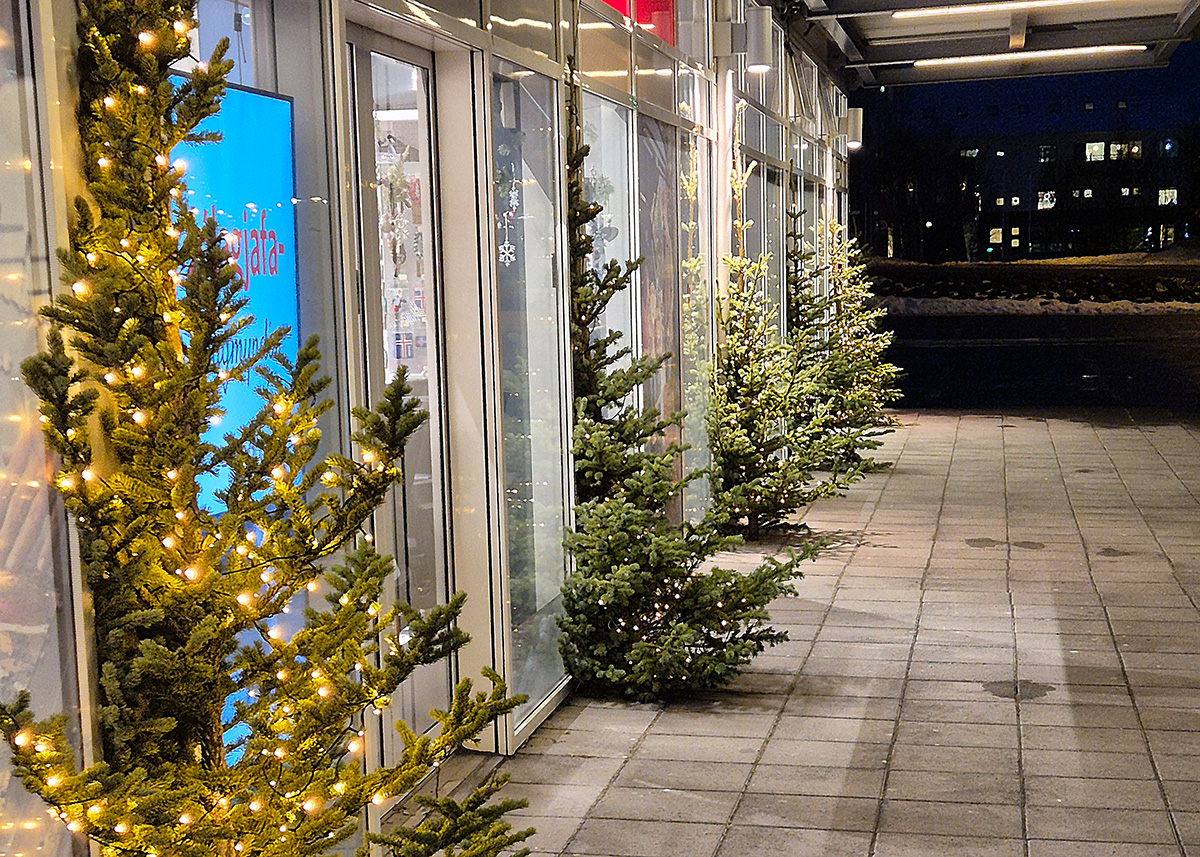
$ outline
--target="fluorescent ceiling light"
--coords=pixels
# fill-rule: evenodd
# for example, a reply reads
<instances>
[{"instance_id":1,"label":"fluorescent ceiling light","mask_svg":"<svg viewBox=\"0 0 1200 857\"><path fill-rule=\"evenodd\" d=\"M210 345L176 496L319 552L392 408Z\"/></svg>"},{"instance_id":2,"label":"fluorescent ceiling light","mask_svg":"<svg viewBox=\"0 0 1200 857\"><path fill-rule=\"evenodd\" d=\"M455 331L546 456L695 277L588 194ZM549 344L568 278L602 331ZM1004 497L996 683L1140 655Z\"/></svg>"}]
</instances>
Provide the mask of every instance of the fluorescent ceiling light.
<instances>
[{"instance_id":1,"label":"fluorescent ceiling light","mask_svg":"<svg viewBox=\"0 0 1200 857\"><path fill-rule=\"evenodd\" d=\"M374 119L381 122L386 121L396 121L400 122L411 121L416 121L419 117L417 108L402 108L400 109L388 109L374 110L372 114Z\"/></svg>"},{"instance_id":2,"label":"fluorescent ceiling light","mask_svg":"<svg viewBox=\"0 0 1200 857\"><path fill-rule=\"evenodd\" d=\"M1069 58L1102 54L1134 53L1143 52L1149 48L1145 45L1104 45L1070 48L1012 52L994 54L914 60L914 67L919 68L1013 62L1062 58Z\"/></svg>"},{"instance_id":3,"label":"fluorescent ceiling light","mask_svg":"<svg viewBox=\"0 0 1200 857\"><path fill-rule=\"evenodd\" d=\"M1115 0L1009 0L1009 2L996 2L949 6L920 8L894 11L891 16L898 19L938 17L974 14L985 14L1027 11L1032 12L1067 6L1092 5L1107 2L1115 2Z\"/></svg>"}]
</instances>

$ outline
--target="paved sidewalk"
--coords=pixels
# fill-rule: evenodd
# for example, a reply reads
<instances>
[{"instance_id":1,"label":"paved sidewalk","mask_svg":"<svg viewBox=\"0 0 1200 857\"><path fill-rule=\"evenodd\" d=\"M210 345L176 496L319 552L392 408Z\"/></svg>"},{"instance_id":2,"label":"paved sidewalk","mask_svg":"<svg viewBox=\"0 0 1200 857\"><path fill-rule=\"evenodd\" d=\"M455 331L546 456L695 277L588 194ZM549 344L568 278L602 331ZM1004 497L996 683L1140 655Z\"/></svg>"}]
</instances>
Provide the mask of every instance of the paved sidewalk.
<instances>
[{"instance_id":1,"label":"paved sidewalk","mask_svg":"<svg viewBox=\"0 0 1200 857\"><path fill-rule=\"evenodd\" d=\"M508 792L530 799L523 822L536 826L535 853L652 857L1072 857L1200 855L1200 545L1200 427L1100 411L1074 415L906 413L878 457L896 462L841 497L816 504L805 520L838 542L798 582L800 596L779 602L772 614L793 640L766 652L732 689L680 704L652 706L577 699L560 710L503 769L514 777Z\"/></svg>"}]
</instances>

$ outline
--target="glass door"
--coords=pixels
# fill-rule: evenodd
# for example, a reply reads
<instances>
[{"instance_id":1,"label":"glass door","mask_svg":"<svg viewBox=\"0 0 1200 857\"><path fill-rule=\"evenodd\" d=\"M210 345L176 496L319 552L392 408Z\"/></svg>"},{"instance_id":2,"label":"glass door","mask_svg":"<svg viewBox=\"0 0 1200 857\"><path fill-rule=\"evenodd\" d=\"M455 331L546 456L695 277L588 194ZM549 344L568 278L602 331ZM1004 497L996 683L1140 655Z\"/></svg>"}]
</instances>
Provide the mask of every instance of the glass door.
<instances>
[{"instance_id":1,"label":"glass door","mask_svg":"<svg viewBox=\"0 0 1200 857\"><path fill-rule=\"evenodd\" d=\"M403 462L404 478L392 501L376 514L377 550L395 557L396 575L384 598L404 601L421 610L445 601L451 586L448 544L446 431L437 228L436 170L431 91L433 66L431 54L354 26L348 29L354 124L357 147L356 177L359 236L360 331L364 364L361 368L365 400L374 403L402 365L407 369L409 384L431 418L409 439ZM402 685L389 709L419 732L433 725L428 711L449 705L453 676L452 664L435 664L418 671ZM391 722L382 722L384 755L394 760L402 748Z\"/></svg>"}]
</instances>

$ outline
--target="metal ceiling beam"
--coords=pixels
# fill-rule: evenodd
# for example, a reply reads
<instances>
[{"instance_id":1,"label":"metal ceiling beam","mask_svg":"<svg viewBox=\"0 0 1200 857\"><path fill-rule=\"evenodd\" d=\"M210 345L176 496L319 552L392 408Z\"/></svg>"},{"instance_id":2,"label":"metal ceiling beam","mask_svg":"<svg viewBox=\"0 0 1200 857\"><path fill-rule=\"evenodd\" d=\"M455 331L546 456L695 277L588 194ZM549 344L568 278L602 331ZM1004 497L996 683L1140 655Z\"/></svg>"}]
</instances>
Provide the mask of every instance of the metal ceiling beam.
<instances>
[{"instance_id":1,"label":"metal ceiling beam","mask_svg":"<svg viewBox=\"0 0 1200 857\"><path fill-rule=\"evenodd\" d=\"M935 69L924 68L918 69L911 66L878 67L874 70L878 84L886 86L971 81L985 79L1020 78L1074 74L1146 67L1145 61L1124 56L1107 57L1103 68L1067 64L1050 61L1041 61L1014 68L998 66L983 70L978 67L947 67Z\"/></svg>"}]
</instances>

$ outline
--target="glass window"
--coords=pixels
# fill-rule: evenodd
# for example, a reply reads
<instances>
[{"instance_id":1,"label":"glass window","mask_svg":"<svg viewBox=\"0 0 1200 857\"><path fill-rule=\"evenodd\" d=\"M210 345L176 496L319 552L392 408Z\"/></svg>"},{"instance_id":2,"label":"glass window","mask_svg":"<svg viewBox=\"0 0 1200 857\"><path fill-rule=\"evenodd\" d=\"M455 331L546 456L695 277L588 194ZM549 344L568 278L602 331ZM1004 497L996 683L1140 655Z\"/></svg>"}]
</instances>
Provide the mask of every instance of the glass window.
<instances>
[{"instance_id":1,"label":"glass window","mask_svg":"<svg viewBox=\"0 0 1200 857\"><path fill-rule=\"evenodd\" d=\"M600 0L604 3L618 12L624 17L628 19L630 16L630 7L629 0Z\"/></svg>"},{"instance_id":2,"label":"glass window","mask_svg":"<svg viewBox=\"0 0 1200 857\"><path fill-rule=\"evenodd\" d=\"M1121 142L1115 142L1110 145L1109 152L1109 156L1110 160L1136 160L1142 158L1142 148L1141 141L1125 141Z\"/></svg>"},{"instance_id":3,"label":"glass window","mask_svg":"<svg viewBox=\"0 0 1200 857\"><path fill-rule=\"evenodd\" d=\"M643 114L638 116L637 135L639 193L639 230L643 263L640 270L642 353L651 356L667 353L671 356L660 371L646 385L646 403L666 414L678 412L681 406L679 375L679 325L680 289L678 231L665 225L679 223L678 210L679 197L676 129Z\"/></svg>"},{"instance_id":4,"label":"glass window","mask_svg":"<svg viewBox=\"0 0 1200 857\"><path fill-rule=\"evenodd\" d=\"M1053 144L1039 145L1039 163L1048 163L1055 162L1057 158L1057 146Z\"/></svg>"},{"instance_id":5,"label":"glass window","mask_svg":"<svg viewBox=\"0 0 1200 857\"><path fill-rule=\"evenodd\" d=\"M710 85L701 72L686 65L680 64L679 69L678 81L679 91L679 110L681 115L694 123L701 125L708 125L709 109L709 93Z\"/></svg>"},{"instance_id":6,"label":"glass window","mask_svg":"<svg viewBox=\"0 0 1200 857\"><path fill-rule=\"evenodd\" d=\"M1037 205L1038 210L1046 210L1053 209L1056 204L1056 191L1039 191Z\"/></svg>"},{"instance_id":7,"label":"glass window","mask_svg":"<svg viewBox=\"0 0 1200 857\"><path fill-rule=\"evenodd\" d=\"M676 104L674 87L675 67L673 60L639 39L635 39L635 54L637 89L636 94L638 99L650 102L675 112Z\"/></svg>"},{"instance_id":8,"label":"glass window","mask_svg":"<svg viewBox=\"0 0 1200 857\"><path fill-rule=\"evenodd\" d=\"M557 7L554 0L492 0L490 18L494 35L506 40L539 52L552 59L557 59L556 38Z\"/></svg>"},{"instance_id":9,"label":"glass window","mask_svg":"<svg viewBox=\"0 0 1200 857\"><path fill-rule=\"evenodd\" d=\"M681 281L681 364L683 406L686 412L683 429L683 441L691 447L684 454L684 468L688 471L709 467L711 457L705 425L709 385L709 370L712 354L713 309L710 220L710 144L705 138L683 133L681 139L680 223ZM701 478L690 484L684 497L685 515L691 521L702 517L708 505L710 494L708 478Z\"/></svg>"},{"instance_id":10,"label":"glass window","mask_svg":"<svg viewBox=\"0 0 1200 857\"><path fill-rule=\"evenodd\" d=\"M236 63L229 77L229 82L266 89L273 89L275 80L274 67L274 40L271 0L199 0L196 13L199 26L192 35L198 57L206 60L221 37L229 39L229 49L226 56Z\"/></svg>"},{"instance_id":11,"label":"glass window","mask_svg":"<svg viewBox=\"0 0 1200 857\"><path fill-rule=\"evenodd\" d=\"M1177 188L1165 188L1159 189L1158 198L1158 204L1161 206L1176 205L1178 201L1178 193Z\"/></svg>"},{"instance_id":12,"label":"glass window","mask_svg":"<svg viewBox=\"0 0 1200 857\"><path fill-rule=\"evenodd\" d=\"M598 267L609 261L624 262L633 256L631 236L631 176L629 148L632 121L630 110L589 92L584 92L582 100L583 135L590 152L584 163L585 177L585 194L588 200L600 204L604 210L590 225L595 251L592 263ZM617 329L626 334L618 347L632 346L633 324L632 293L628 289L614 295L596 332L597 337Z\"/></svg>"},{"instance_id":13,"label":"glass window","mask_svg":"<svg viewBox=\"0 0 1200 857\"><path fill-rule=\"evenodd\" d=\"M671 45L676 45L675 28L675 21L676 17L675 0L636 0L636 19L639 27L651 33Z\"/></svg>"},{"instance_id":14,"label":"glass window","mask_svg":"<svg viewBox=\"0 0 1200 857\"><path fill-rule=\"evenodd\" d=\"M479 0L422 0L425 4L434 9L449 15L463 22L477 27L482 19Z\"/></svg>"},{"instance_id":15,"label":"glass window","mask_svg":"<svg viewBox=\"0 0 1200 857\"><path fill-rule=\"evenodd\" d=\"M1003 228L993 228L989 230L989 243L991 244L998 245L1003 243Z\"/></svg>"},{"instance_id":16,"label":"glass window","mask_svg":"<svg viewBox=\"0 0 1200 857\"><path fill-rule=\"evenodd\" d=\"M676 20L677 36L676 46L683 52L703 65L707 65L709 61L708 39L709 3L705 0L676 0L677 22Z\"/></svg>"},{"instance_id":17,"label":"glass window","mask_svg":"<svg viewBox=\"0 0 1200 857\"><path fill-rule=\"evenodd\" d=\"M0 6L0 64L6 84L0 89L0 158L9 167L0 173L0 317L5 334L0 344L0 358L7 369L0 378L0 403L5 419L0 422L0 521L4 535L0 544L0 698L10 702L21 689L31 692L34 711L41 717L67 712L70 733L76 732L78 715L65 516L57 495L48 485L54 467L42 441L37 400L24 384L17 366L39 349L37 308L49 301L49 274L41 213L46 205L40 191L41 162L33 137L33 81L21 58L29 55L23 32L24 11L15 2ZM4 752L0 768L0 851L32 857L66 857L72 853L70 837L63 824L49 818L42 800L26 791L9 767L9 754Z\"/></svg>"},{"instance_id":18,"label":"glass window","mask_svg":"<svg viewBox=\"0 0 1200 857\"><path fill-rule=\"evenodd\" d=\"M783 190L783 171L769 167L765 170L766 188L765 209L761 227L764 238L764 249L771 257L768 273L764 281L767 296L779 314L778 321L782 329L784 308L783 297L785 257L784 246L784 234L785 226Z\"/></svg>"},{"instance_id":19,"label":"glass window","mask_svg":"<svg viewBox=\"0 0 1200 857\"><path fill-rule=\"evenodd\" d=\"M625 92L631 92L631 62L630 35L628 31L608 21L585 7L579 9L579 72Z\"/></svg>"},{"instance_id":20,"label":"glass window","mask_svg":"<svg viewBox=\"0 0 1200 857\"><path fill-rule=\"evenodd\" d=\"M1090 142L1085 144L1085 161L1103 161L1105 158L1105 144L1102 140L1098 142Z\"/></svg>"},{"instance_id":21,"label":"glass window","mask_svg":"<svg viewBox=\"0 0 1200 857\"><path fill-rule=\"evenodd\" d=\"M561 610L561 588L567 560L562 543L564 528L564 432L560 294L558 162L555 145L558 104L556 82L497 58L493 62L493 96L497 267L501 374L503 462L508 574L513 648L510 691L529 695L529 701L516 711L518 722L555 688L563 675L555 617Z\"/></svg>"},{"instance_id":22,"label":"glass window","mask_svg":"<svg viewBox=\"0 0 1200 857\"><path fill-rule=\"evenodd\" d=\"M403 462L404 481L397 487L396 502L381 509L377 517L379 548L396 558L396 597L419 609L428 609L447 600L450 577L445 547L446 523L444 431L440 351L441 317L434 240L433 150L430 117L430 76L428 70L373 51L368 62L358 63L360 76L368 74L371 111L369 142L364 140L360 175L372 178L362 189L365 268L379 271L376 279L363 274L369 300L380 300L380 315L368 311L367 348L379 350L369 358L372 400L403 365L415 395L430 417L407 442ZM448 664L434 664L419 669L397 694L401 717L420 732L434 725L428 709L449 705L452 675ZM393 743L391 753L404 752ZM366 90L367 80L356 82Z\"/></svg>"}]
</instances>

